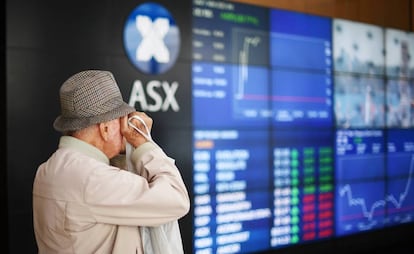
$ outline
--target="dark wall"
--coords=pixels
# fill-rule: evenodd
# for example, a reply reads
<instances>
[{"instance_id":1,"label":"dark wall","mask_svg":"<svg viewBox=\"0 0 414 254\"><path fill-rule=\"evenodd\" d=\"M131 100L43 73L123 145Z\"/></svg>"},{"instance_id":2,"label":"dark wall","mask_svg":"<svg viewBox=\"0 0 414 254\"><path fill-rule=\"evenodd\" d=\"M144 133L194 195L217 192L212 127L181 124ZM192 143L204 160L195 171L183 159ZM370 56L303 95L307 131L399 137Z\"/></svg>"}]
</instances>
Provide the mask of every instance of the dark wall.
<instances>
[{"instance_id":1,"label":"dark wall","mask_svg":"<svg viewBox=\"0 0 414 254\"><path fill-rule=\"evenodd\" d=\"M6 5L4 2L1 14L1 21L0 19L2 37L0 44L0 52L1 65L3 68L0 75L1 80L3 85L2 86L1 101L4 103L2 108L3 118L3 125L1 138L1 142L5 147L7 135L6 130L6 86L6 65L5 54L6 50L5 43L5 21ZM7 195L7 178L6 171L7 173L6 160L7 154L3 151L1 158L1 165L3 165L2 170L0 170L0 200L2 207L0 216L4 218L1 224L2 229L2 235L6 235L1 238L0 244L5 247L5 251L7 251L8 241L7 235L8 231L8 226Z\"/></svg>"}]
</instances>

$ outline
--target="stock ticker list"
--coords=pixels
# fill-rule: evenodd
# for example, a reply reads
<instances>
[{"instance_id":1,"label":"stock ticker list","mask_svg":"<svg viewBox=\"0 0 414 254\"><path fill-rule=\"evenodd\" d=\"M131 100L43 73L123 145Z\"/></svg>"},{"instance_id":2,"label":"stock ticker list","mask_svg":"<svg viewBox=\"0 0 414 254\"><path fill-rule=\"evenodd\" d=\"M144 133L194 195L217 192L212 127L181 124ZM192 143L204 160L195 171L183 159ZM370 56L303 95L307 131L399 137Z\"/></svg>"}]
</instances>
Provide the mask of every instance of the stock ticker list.
<instances>
[{"instance_id":1,"label":"stock ticker list","mask_svg":"<svg viewBox=\"0 0 414 254\"><path fill-rule=\"evenodd\" d=\"M322 131L311 134L305 131L301 132L295 131L281 131L273 133L273 140L274 144L273 155L273 199L273 218L271 232L271 246L276 247L330 237L334 235L333 210L334 206L333 165L333 150L328 140L331 134L326 131Z\"/></svg>"},{"instance_id":2,"label":"stock ticker list","mask_svg":"<svg viewBox=\"0 0 414 254\"><path fill-rule=\"evenodd\" d=\"M202 131L195 131L194 140L194 190L195 194L194 209L195 243L196 253L235 253L245 251L257 251L269 245L269 230L272 212L269 202L271 198L269 191L271 187L267 149L261 144L267 140L261 132L248 132L233 130L215 130Z\"/></svg>"},{"instance_id":3,"label":"stock ticker list","mask_svg":"<svg viewBox=\"0 0 414 254\"><path fill-rule=\"evenodd\" d=\"M305 133L287 132L275 134L271 137L261 131L219 130L199 130L194 132L194 189L195 195L194 208L195 243L196 253L224 253L250 252L270 248L275 248L333 236L333 208L334 204L332 155L333 151L329 144L310 145L317 139L324 138L325 133L316 136ZM270 140L276 144L270 154L268 147L273 143L263 146ZM296 138L296 143L291 141Z\"/></svg>"}]
</instances>

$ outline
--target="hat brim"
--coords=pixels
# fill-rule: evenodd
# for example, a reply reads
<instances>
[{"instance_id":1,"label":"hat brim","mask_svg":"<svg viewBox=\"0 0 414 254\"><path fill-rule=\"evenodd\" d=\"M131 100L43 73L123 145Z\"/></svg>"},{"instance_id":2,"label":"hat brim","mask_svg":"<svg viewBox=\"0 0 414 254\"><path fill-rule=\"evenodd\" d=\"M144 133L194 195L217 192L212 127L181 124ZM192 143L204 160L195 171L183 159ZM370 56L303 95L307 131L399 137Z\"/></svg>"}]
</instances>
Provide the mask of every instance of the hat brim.
<instances>
[{"instance_id":1,"label":"hat brim","mask_svg":"<svg viewBox=\"0 0 414 254\"><path fill-rule=\"evenodd\" d=\"M121 117L126 116L131 113L137 110L126 103L124 101L120 106L110 111L100 115L87 118L68 118L61 115L56 118L53 124L54 129L61 132L72 131L83 129L92 125L113 120Z\"/></svg>"}]
</instances>

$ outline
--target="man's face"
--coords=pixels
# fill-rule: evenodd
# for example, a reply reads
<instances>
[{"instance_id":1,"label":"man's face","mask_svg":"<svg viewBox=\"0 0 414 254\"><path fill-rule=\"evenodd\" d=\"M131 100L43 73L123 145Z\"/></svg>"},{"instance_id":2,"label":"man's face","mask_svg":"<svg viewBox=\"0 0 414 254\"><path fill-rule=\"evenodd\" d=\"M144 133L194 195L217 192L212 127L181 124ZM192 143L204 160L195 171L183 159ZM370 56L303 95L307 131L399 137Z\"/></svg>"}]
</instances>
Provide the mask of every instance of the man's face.
<instances>
[{"instance_id":1,"label":"man's face","mask_svg":"<svg viewBox=\"0 0 414 254\"><path fill-rule=\"evenodd\" d=\"M108 122L108 127L109 140L107 148L107 153L109 158L111 158L119 154L120 153L124 153L125 151L125 142L124 138L121 133L120 123L120 118L119 118Z\"/></svg>"}]
</instances>

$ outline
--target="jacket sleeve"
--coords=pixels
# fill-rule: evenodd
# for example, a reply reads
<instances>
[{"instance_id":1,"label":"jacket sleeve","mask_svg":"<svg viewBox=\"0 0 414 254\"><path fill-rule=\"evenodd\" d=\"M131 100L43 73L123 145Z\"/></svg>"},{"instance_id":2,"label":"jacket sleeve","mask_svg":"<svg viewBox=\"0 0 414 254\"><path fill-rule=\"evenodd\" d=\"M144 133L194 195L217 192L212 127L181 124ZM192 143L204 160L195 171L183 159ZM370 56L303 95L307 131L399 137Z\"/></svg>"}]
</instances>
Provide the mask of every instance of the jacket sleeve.
<instances>
[{"instance_id":1,"label":"jacket sleeve","mask_svg":"<svg viewBox=\"0 0 414 254\"><path fill-rule=\"evenodd\" d=\"M187 214L190 208L190 203L188 193L184 182L174 160L166 155L161 148L155 144L148 142L135 149L131 156L131 162L140 175L111 166L106 170L96 169L90 177L85 192L85 200L97 222L134 226L157 226L180 218Z\"/></svg>"}]
</instances>

